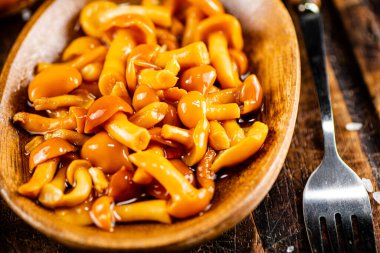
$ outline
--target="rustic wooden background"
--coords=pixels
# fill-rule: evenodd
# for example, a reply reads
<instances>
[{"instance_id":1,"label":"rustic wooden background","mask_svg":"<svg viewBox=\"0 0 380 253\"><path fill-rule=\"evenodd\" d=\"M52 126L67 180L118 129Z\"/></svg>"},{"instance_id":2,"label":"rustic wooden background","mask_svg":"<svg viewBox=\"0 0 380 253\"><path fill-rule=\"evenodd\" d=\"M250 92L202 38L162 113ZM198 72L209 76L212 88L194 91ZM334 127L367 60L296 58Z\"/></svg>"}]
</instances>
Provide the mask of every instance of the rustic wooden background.
<instances>
[{"instance_id":1,"label":"rustic wooden background","mask_svg":"<svg viewBox=\"0 0 380 253\"><path fill-rule=\"evenodd\" d=\"M379 189L380 177L380 99L380 0L326 0L323 4L323 8L328 56L328 72L330 80L337 135L338 149L343 159L362 177L371 179L375 188ZM238 225L218 238L188 251L190 252L309 252L302 214L302 191L309 175L318 165L323 155L323 143L317 99L311 74L301 36L299 35L302 66L302 84L298 118L292 143L283 169L272 189L257 209ZM72 252L68 248L49 239L26 224L11 211L2 199L0 199L0 252ZM25 23L21 15L0 20L0 69L3 64L14 40ZM372 201L378 249L380 249L380 205ZM363 127L357 131L347 131L346 125L352 122L362 123ZM299 30L297 18L290 9L298 32ZM35 10L36 6L30 10Z\"/></svg>"}]
</instances>

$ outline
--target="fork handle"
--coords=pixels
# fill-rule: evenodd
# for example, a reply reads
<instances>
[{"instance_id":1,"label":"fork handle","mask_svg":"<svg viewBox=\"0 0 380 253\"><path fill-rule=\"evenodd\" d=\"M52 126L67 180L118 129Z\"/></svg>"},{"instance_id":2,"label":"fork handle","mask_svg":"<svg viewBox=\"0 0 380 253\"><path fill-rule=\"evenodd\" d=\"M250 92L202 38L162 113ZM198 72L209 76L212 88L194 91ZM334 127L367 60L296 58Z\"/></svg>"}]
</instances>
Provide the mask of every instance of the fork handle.
<instances>
[{"instance_id":1,"label":"fork handle","mask_svg":"<svg viewBox=\"0 0 380 253\"><path fill-rule=\"evenodd\" d=\"M337 155L335 139L333 115L332 110L331 103L328 80L326 69L326 52L324 38L324 32L321 14L320 15L318 5L316 5L311 8L306 9L298 8L301 13L300 22L304 40L315 83L318 96L321 114L323 134L324 136L324 143L325 155Z\"/></svg>"}]
</instances>

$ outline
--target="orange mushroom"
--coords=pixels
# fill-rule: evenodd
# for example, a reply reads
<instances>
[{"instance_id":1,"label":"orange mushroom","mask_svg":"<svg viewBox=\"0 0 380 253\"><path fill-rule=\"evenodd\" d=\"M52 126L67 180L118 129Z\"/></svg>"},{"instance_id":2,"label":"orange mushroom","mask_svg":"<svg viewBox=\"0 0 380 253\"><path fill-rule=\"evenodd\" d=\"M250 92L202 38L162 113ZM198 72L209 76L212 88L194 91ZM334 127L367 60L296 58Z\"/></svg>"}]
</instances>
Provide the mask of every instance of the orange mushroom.
<instances>
[{"instance_id":1,"label":"orange mushroom","mask_svg":"<svg viewBox=\"0 0 380 253\"><path fill-rule=\"evenodd\" d=\"M240 88L240 102L243 103L243 107L241 111L242 114L245 114L259 110L261 107L263 99L263 91L261 86L256 76L254 75L250 75L245 79L243 84Z\"/></svg>"},{"instance_id":2,"label":"orange mushroom","mask_svg":"<svg viewBox=\"0 0 380 253\"><path fill-rule=\"evenodd\" d=\"M167 104L163 102L155 102L148 105L141 109L132 116L129 118L130 122L131 122L141 127L147 128L148 129L152 127L153 127L164 119L166 114L167 114L168 108L168 104Z\"/></svg>"},{"instance_id":3,"label":"orange mushroom","mask_svg":"<svg viewBox=\"0 0 380 253\"><path fill-rule=\"evenodd\" d=\"M242 50L243 44L242 30L239 21L234 16L227 14L220 15L216 15L208 18L202 21L197 28L195 39L208 42L208 46L210 53L211 64L215 67L218 79L223 88L231 88L239 86L241 82L239 78L238 72L234 71L231 59L228 50L229 46L238 50Z\"/></svg>"},{"instance_id":4,"label":"orange mushroom","mask_svg":"<svg viewBox=\"0 0 380 253\"><path fill-rule=\"evenodd\" d=\"M93 103L89 109L87 113L87 117L84 131L86 133L90 133L96 130L96 128L105 122L110 118L117 112L121 111L127 113L132 114L133 110L130 105L121 98L116 96L102 96Z\"/></svg>"},{"instance_id":5,"label":"orange mushroom","mask_svg":"<svg viewBox=\"0 0 380 253\"><path fill-rule=\"evenodd\" d=\"M29 100L33 102L37 99L44 97L52 97L57 96L64 95L70 92L79 86L82 82L82 78L80 73L75 68L63 65L59 66L54 66L47 69L36 75L28 87L28 94Z\"/></svg>"},{"instance_id":6,"label":"orange mushroom","mask_svg":"<svg viewBox=\"0 0 380 253\"><path fill-rule=\"evenodd\" d=\"M99 88L100 92L104 95L109 95L111 92L113 87L117 82L126 83L125 78L126 58L129 53L136 43L131 32L127 30L121 29L115 32L115 36L111 44L105 60L104 66L99 78Z\"/></svg>"},{"instance_id":7,"label":"orange mushroom","mask_svg":"<svg viewBox=\"0 0 380 253\"><path fill-rule=\"evenodd\" d=\"M90 215L92 220L96 226L104 230L112 232L115 224L115 219L113 213L114 205L115 207L114 201L111 197L105 196L103 196L95 200L91 208Z\"/></svg>"},{"instance_id":8,"label":"orange mushroom","mask_svg":"<svg viewBox=\"0 0 380 253\"><path fill-rule=\"evenodd\" d=\"M103 36L103 32L100 28L102 24L101 19L100 19L102 14L107 10L111 9L115 9L118 5L114 3L109 1L93 1L93 2L86 4L82 10L80 14L80 19L79 19L81 26L83 30L86 34L96 38L100 38Z\"/></svg>"},{"instance_id":9,"label":"orange mushroom","mask_svg":"<svg viewBox=\"0 0 380 253\"><path fill-rule=\"evenodd\" d=\"M152 103L159 102L160 100L155 91L151 88L145 85L139 85L136 89L133 96L132 101L133 108L137 111L148 105Z\"/></svg>"},{"instance_id":10,"label":"orange mushroom","mask_svg":"<svg viewBox=\"0 0 380 253\"><path fill-rule=\"evenodd\" d=\"M147 200L130 204L118 205L114 207L114 214L117 222L124 222L145 221L155 221L167 224L171 224L171 219L168 210L167 205L165 200Z\"/></svg>"},{"instance_id":11,"label":"orange mushroom","mask_svg":"<svg viewBox=\"0 0 380 253\"><path fill-rule=\"evenodd\" d=\"M68 95L64 95L51 97L45 97L39 98L34 100L33 105L33 106L37 111L44 110L56 110L63 107L72 107L70 106L82 107L86 109L88 109L93 102L94 102L94 97L86 90L78 89Z\"/></svg>"},{"instance_id":12,"label":"orange mushroom","mask_svg":"<svg viewBox=\"0 0 380 253\"><path fill-rule=\"evenodd\" d=\"M251 127L248 134L244 139L235 145L225 150L220 152L215 159L210 169L215 172L216 172L222 168L226 167L230 167L238 164L244 161L250 157L254 154L260 149L264 142L268 133L268 127L266 124L256 121Z\"/></svg>"},{"instance_id":13,"label":"orange mushroom","mask_svg":"<svg viewBox=\"0 0 380 253\"><path fill-rule=\"evenodd\" d=\"M133 176L133 172L129 169L123 166L114 174L112 176L110 180L108 196L112 197L115 201L121 202L122 201L126 201L138 198L140 197L142 193L142 189L141 185L137 184L132 180Z\"/></svg>"},{"instance_id":14,"label":"orange mushroom","mask_svg":"<svg viewBox=\"0 0 380 253\"><path fill-rule=\"evenodd\" d=\"M29 161L29 170L33 170L36 166L49 160L55 158L59 157L67 153L75 151L75 147L65 140L64 140L60 138L52 138L43 142L34 149L32 151L30 154Z\"/></svg>"},{"instance_id":15,"label":"orange mushroom","mask_svg":"<svg viewBox=\"0 0 380 253\"><path fill-rule=\"evenodd\" d=\"M84 36L77 38L74 40L67 46L62 55L62 60L64 61L68 61L80 56L89 52L95 48L101 45L100 41L98 39L91 37L87 36Z\"/></svg>"},{"instance_id":16,"label":"orange mushroom","mask_svg":"<svg viewBox=\"0 0 380 253\"><path fill-rule=\"evenodd\" d=\"M168 204L168 211L170 215L179 218L183 218L191 216L205 209L205 208L209 203L209 199L206 198L206 189L195 189L184 176L165 158L151 151L144 151L130 155L130 160L137 166L145 170L161 183L169 193L171 197Z\"/></svg>"},{"instance_id":17,"label":"orange mushroom","mask_svg":"<svg viewBox=\"0 0 380 253\"><path fill-rule=\"evenodd\" d=\"M239 106L235 103L221 104L207 104L206 99L200 92L196 91L191 91L180 99L178 106L178 114L183 124L189 128L194 128L198 121L205 117L209 120L226 120L235 119L240 117L240 110Z\"/></svg>"},{"instance_id":18,"label":"orange mushroom","mask_svg":"<svg viewBox=\"0 0 380 253\"><path fill-rule=\"evenodd\" d=\"M207 119L199 119L199 121L193 130L184 129L169 125L164 125L161 132L162 137L166 139L178 142L184 145L187 149L183 158L184 162L189 166L193 166L201 160L205 153L207 149L208 140L210 125Z\"/></svg>"},{"instance_id":19,"label":"orange mushroom","mask_svg":"<svg viewBox=\"0 0 380 253\"><path fill-rule=\"evenodd\" d=\"M28 182L22 185L18 188L18 192L22 195L32 198L37 198L43 186L48 183L52 180L56 171L57 167L59 163L59 158L53 158L37 165L31 178Z\"/></svg>"},{"instance_id":20,"label":"orange mushroom","mask_svg":"<svg viewBox=\"0 0 380 253\"><path fill-rule=\"evenodd\" d=\"M195 42L184 47L174 50L159 53L156 58L154 62L158 67L164 68L167 64L170 61L174 58L176 59L181 67L181 69L185 69L190 67L201 66L199 65L209 64L210 62L209 54L206 46L204 43L199 41L200 42Z\"/></svg>"},{"instance_id":21,"label":"orange mushroom","mask_svg":"<svg viewBox=\"0 0 380 253\"><path fill-rule=\"evenodd\" d=\"M201 187L207 190L207 195L211 202L211 200L215 191L215 174L211 169L211 167L215 158L217 154L214 150L209 148L206 153L204 157L202 159L198 164L196 170L196 177L198 182Z\"/></svg>"},{"instance_id":22,"label":"orange mushroom","mask_svg":"<svg viewBox=\"0 0 380 253\"><path fill-rule=\"evenodd\" d=\"M186 24L185 29L182 40L182 46L185 46L195 41L195 35L197 27L204 16L203 12L197 7L193 5L188 8L185 10Z\"/></svg>"},{"instance_id":23,"label":"orange mushroom","mask_svg":"<svg viewBox=\"0 0 380 253\"><path fill-rule=\"evenodd\" d=\"M204 65L196 67L190 68L183 72L180 79L180 88L184 89L188 91L198 91L202 93L204 95L206 95L210 87L213 86L217 76L216 77L216 72L214 68L208 65Z\"/></svg>"},{"instance_id":24,"label":"orange mushroom","mask_svg":"<svg viewBox=\"0 0 380 253\"><path fill-rule=\"evenodd\" d=\"M106 132L103 131L98 133L85 142L81 150L81 157L89 161L92 165L101 169L104 173L108 174L108 173L112 174L119 170L122 166L126 166L129 169L134 169L128 158L129 153L128 148L123 145L110 137Z\"/></svg>"},{"instance_id":25,"label":"orange mushroom","mask_svg":"<svg viewBox=\"0 0 380 253\"><path fill-rule=\"evenodd\" d=\"M190 3L193 4L199 8L206 14L209 16L224 14L224 10L223 6L220 2L219 0L189 0Z\"/></svg>"},{"instance_id":26,"label":"orange mushroom","mask_svg":"<svg viewBox=\"0 0 380 253\"><path fill-rule=\"evenodd\" d=\"M230 147L230 139L222 125L218 122L216 121L211 121L210 124L210 128L209 143L212 148L217 151L226 149Z\"/></svg>"},{"instance_id":27,"label":"orange mushroom","mask_svg":"<svg viewBox=\"0 0 380 253\"><path fill-rule=\"evenodd\" d=\"M127 62L126 77L128 88L128 90L132 93L134 93L136 89L137 84L137 80L138 72L143 68L140 66L136 66L135 62L140 61L148 63L151 63L152 59L156 56L160 47L158 45L142 44L143 45L139 45L132 49L131 53L128 56Z\"/></svg>"},{"instance_id":28,"label":"orange mushroom","mask_svg":"<svg viewBox=\"0 0 380 253\"><path fill-rule=\"evenodd\" d=\"M73 144L78 146L82 146L90 137L89 137L86 135L79 133L75 131L64 129L59 129L55 131L50 133L46 133L44 136L45 140L53 138L60 138L68 141Z\"/></svg>"},{"instance_id":29,"label":"orange mushroom","mask_svg":"<svg viewBox=\"0 0 380 253\"><path fill-rule=\"evenodd\" d=\"M166 8L162 6L148 5L143 6L133 5L127 5L123 6L119 6L116 8L106 10L100 17L103 23L118 17L133 15L140 15L149 18L155 24L164 27L170 27L172 23L172 17L170 11Z\"/></svg>"}]
</instances>

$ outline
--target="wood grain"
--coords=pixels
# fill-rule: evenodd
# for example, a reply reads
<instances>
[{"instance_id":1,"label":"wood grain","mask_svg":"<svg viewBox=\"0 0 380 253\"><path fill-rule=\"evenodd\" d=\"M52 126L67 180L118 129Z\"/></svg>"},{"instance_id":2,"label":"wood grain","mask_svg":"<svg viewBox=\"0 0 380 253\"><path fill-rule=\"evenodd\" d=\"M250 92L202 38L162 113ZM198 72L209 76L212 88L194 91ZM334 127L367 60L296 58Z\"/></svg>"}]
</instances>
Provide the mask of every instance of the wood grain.
<instances>
[{"instance_id":1,"label":"wood grain","mask_svg":"<svg viewBox=\"0 0 380 253\"><path fill-rule=\"evenodd\" d=\"M252 215L221 236L192 249L188 252L286 252L289 246L294 246L294 252L309 252L308 244L302 219L302 211L301 207L302 191L309 174L319 163L323 155L322 135L319 120L318 105L313 82L301 38L300 43L302 66L302 84L299 111L295 131L285 165L272 189ZM380 143L380 123L372 100L374 96L370 94L367 81L364 77L368 69L362 67L353 48L357 47L365 51L365 44L358 45L349 42L349 32L363 33L360 27L354 23L348 29L342 21L347 16L329 1L324 1L322 12L324 16L326 35L327 50L329 57L329 74L333 81L332 93L338 142L338 148L346 162L362 175L367 175L378 188L380 181ZM10 210L4 201L0 201L0 227L5 228L0 230L0 252L25 252L25 248L30 248L29 252L69 252L72 251L46 237L26 224ZM380 0L356 1L349 1L339 1L347 4L357 2L365 3L367 9L376 16L376 26L380 23ZM9 26L19 28L22 23L21 19L14 18L5 25L2 19L0 23L0 34L11 34L18 31ZM0 36L0 55L4 56L12 41L9 37ZM348 132L345 128L345 124L350 121L363 123L363 128L357 132ZM379 221L378 204L372 203L376 211L374 220ZM0 56L0 62L5 59ZM297 25L297 20L295 16L294 20ZM362 19L367 18L363 14Z\"/></svg>"},{"instance_id":2,"label":"wood grain","mask_svg":"<svg viewBox=\"0 0 380 253\"><path fill-rule=\"evenodd\" d=\"M360 68L378 114L380 117L380 21L375 9L376 3L363 0L352 1L340 0L333 0L334 3L341 17L345 29ZM376 6L379 6L378 1Z\"/></svg>"},{"instance_id":3,"label":"wood grain","mask_svg":"<svg viewBox=\"0 0 380 253\"><path fill-rule=\"evenodd\" d=\"M27 164L22 149L28 137L23 131L19 131L11 124L10 119L15 113L26 109L26 103L19 103L26 100L26 88L33 76L34 65L38 62L50 62L56 59L71 37L78 13L87 0L66 0L64 1L47 1L28 24L17 40L5 64L0 80L2 98L0 118L1 122L0 135L4 139L0 144L0 165L3 169L0 173L0 184L2 197L19 216L32 226L54 239L76 248L85 249L96 249L163 250L184 248L216 236L232 227L250 213L267 193L280 171L290 143L296 118L299 95L300 67L298 46L294 29L289 16L281 2L277 0L261 0L251 4L250 0L222 1L227 9L241 21L245 35L246 49L252 62L252 69L263 84L265 110L259 117L269 126L270 133L264 146L257 155L238 168L227 178L218 182L211 210L200 216L185 220L181 220L169 225L147 223L143 224L139 223L118 226L112 234L92 227L69 226L52 213L34 202L19 195L16 191L17 187L24 182L27 174ZM245 245L246 240L239 236L241 231L249 231L239 229L235 234L234 245ZM269 14L274 15L272 22L268 23L265 18ZM50 35L54 30L54 36Z\"/></svg>"}]
</instances>

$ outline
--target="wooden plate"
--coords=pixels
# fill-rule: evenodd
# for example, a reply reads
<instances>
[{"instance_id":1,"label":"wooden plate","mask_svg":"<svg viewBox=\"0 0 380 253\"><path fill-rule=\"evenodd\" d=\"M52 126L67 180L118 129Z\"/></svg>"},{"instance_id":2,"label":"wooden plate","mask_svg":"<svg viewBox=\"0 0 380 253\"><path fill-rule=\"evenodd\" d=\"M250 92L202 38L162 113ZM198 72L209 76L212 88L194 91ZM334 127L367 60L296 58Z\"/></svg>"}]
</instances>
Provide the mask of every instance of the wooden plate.
<instances>
[{"instance_id":1,"label":"wooden plate","mask_svg":"<svg viewBox=\"0 0 380 253\"><path fill-rule=\"evenodd\" d=\"M0 187L2 196L12 209L29 224L52 238L72 247L87 249L102 249L157 250L178 249L190 246L215 237L241 220L255 208L269 191L283 165L293 133L298 107L300 84L300 64L297 40L292 21L280 0L223 0L227 10L240 20L244 29L246 50L252 62L252 69L258 76L264 88L264 111L260 118L269 125L270 132L263 149L252 159L239 168L230 169L228 177L217 182L217 190L211 209L203 215L168 225L145 223L118 225L112 234L93 227L82 227L70 225L60 220L51 212L32 201L17 194L16 188L28 179L27 161L23 153L23 148L29 137L26 133L15 128L11 123L11 118L15 113L26 109L26 88L33 76L33 71L37 62L51 62L56 60L71 37L73 29L76 25L78 13L87 0L57 0L46 2L26 26L16 42L4 67L0 80L1 111L0 118L0 165Z\"/></svg>"}]
</instances>

